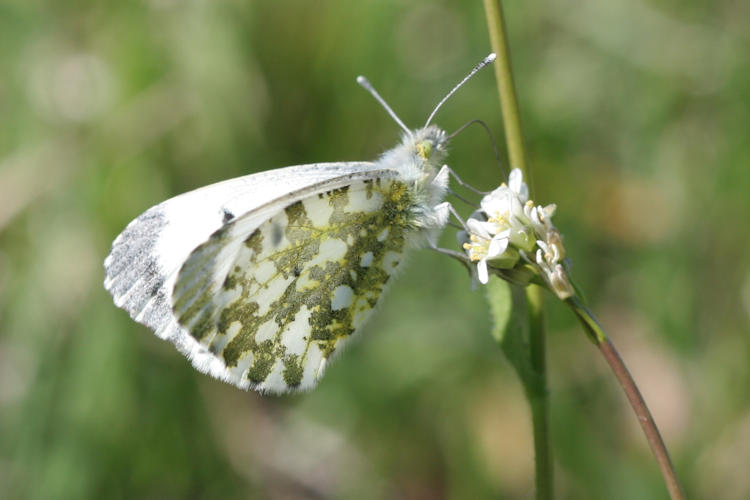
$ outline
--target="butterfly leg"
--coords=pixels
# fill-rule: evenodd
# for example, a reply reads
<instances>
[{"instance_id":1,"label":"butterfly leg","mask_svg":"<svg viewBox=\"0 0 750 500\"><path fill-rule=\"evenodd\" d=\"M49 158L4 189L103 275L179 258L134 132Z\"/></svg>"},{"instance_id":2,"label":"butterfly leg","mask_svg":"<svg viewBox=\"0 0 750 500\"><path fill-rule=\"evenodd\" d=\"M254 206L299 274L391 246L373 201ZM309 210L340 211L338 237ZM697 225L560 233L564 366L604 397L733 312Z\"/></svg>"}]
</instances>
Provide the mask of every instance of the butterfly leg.
<instances>
[{"instance_id":1,"label":"butterfly leg","mask_svg":"<svg viewBox=\"0 0 750 500\"><path fill-rule=\"evenodd\" d=\"M438 177L442 176L445 180L445 185L448 186L449 177L453 177L459 185L473 192L482 196L488 194L479 190L461 180L459 176L452 169L446 165L444 165L439 172ZM447 187L447 191L449 195L454 197L465 204L475 209L478 205L478 201L472 201L457 193L454 189Z\"/></svg>"},{"instance_id":2,"label":"butterfly leg","mask_svg":"<svg viewBox=\"0 0 750 500\"><path fill-rule=\"evenodd\" d=\"M475 188L461 179L455 171L445 164L440 171L445 171L461 186L475 193L483 196L489 193L488 192L484 192Z\"/></svg>"},{"instance_id":3,"label":"butterfly leg","mask_svg":"<svg viewBox=\"0 0 750 500\"><path fill-rule=\"evenodd\" d=\"M451 202L444 202L434 207L434 209L439 219L443 221L443 224L446 224L451 215L459 222L460 226L468 233L468 229L465 222L462 218L450 203ZM469 263L468 257L463 253L452 250L439 247L437 245L436 238L428 238L428 243L430 248L438 252L449 256L465 264Z\"/></svg>"},{"instance_id":4,"label":"butterfly leg","mask_svg":"<svg viewBox=\"0 0 750 500\"><path fill-rule=\"evenodd\" d=\"M455 218L459 223L461 228L468 233L469 231L468 227L467 227L466 223L460 215L450 203L451 202L444 202L436 207L437 210L439 208L444 210ZM446 220L447 222L448 217L447 215Z\"/></svg>"},{"instance_id":5,"label":"butterfly leg","mask_svg":"<svg viewBox=\"0 0 750 500\"><path fill-rule=\"evenodd\" d=\"M454 190L449 188L447 191L448 195L454 197L458 200L471 207L476 207L477 203L467 199L460 195L455 191Z\"/></svg>"},{"instance_id":6,"label":"butterfly leg","mask_svg":"<svg viewBox=\"0 0 750 500\"><path fill-rule=\"evenodd\" d=\"M448 256L464 264L470 264L470 260L465 254L452 250L443 248L436 246L430 245L431 249L440 253Z\"/></svg>"}]
</instances>

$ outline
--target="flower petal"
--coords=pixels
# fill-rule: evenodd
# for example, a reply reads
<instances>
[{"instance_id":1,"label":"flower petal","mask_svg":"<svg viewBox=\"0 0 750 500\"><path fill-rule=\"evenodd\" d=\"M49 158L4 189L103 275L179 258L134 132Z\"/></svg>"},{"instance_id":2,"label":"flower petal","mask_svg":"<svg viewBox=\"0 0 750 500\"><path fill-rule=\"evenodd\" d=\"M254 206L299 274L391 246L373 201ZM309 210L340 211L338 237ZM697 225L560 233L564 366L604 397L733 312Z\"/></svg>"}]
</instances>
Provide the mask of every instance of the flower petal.
<instances>
[{"instance_id":1,"label":"flower petal","mask_svg":"<svg viewBox=\"0 0 750 500\"><path fill-rule=\"evenodd\" d=\"M513 168L510 173L508 184L510 189L516 193L520 192L523 182L523 176L521 170L518 168Z\"/></svg>"},{"instance_id":2,"label":"flower petal","mask_svg":"<svg viewBox=\"0 0 750 500\"><path fill-rule=\"evenodd\" d=\"M466 221L466 225L470 233L485 239L490 239L492 236L489 231L486 222L482 222L476 219L471 218Z\"/></svg>"},{"instance_id":3,"label":"flower petal","mask_svg":"<svg viewBox=\"0 0 750 500\"><path fill-rule=\"evenodd\" d=\"M493 237L490 241L488 248L487 258L490 259L498 256L504 253L508 247L510 238L510 230L505 230Z\"/></svg>"},{"instance_id":4,"label":"flower petal","mask_svg":"<svg viewBox=\"0 0 750 500\"><path fill-rule=\"evenodd\" d=\"M478 262L477 267L478 278L481 283L484 284L488 283L488 272L487 263L485 259L483 259Z\"/></svg>"}]
</instances>

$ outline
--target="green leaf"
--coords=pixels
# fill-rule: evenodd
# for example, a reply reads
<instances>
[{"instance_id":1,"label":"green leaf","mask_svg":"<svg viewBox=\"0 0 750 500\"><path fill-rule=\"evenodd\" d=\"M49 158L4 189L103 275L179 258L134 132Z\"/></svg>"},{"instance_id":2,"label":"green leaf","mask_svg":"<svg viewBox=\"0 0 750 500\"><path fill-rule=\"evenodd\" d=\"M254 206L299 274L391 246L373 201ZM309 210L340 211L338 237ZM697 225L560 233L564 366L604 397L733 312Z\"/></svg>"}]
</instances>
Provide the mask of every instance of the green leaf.
<instances>
[{"instance_id":1,"label":"green leaf","mask_svg":"<svg viewBox=\"0 0 750 500\"><path fill-rule=\"evenodd\" d=\"M485 288L493 320L492 336L499 344L505 356L516 371L529 398L536 397L544 392L543 378L536 371L532 363L529 341L529 334L530 330L528 306L524 287L513 285L501 279L492 277Z\"/></svg>"},{"instance_id":2,"label":"green leaf","mask_svg":"<svg viewBox=\"0 0 750 500\"><path fill-rule=\"evenodd\" d=\"M493 325L491 333L494 339L501 345L506 334L508 325L511 319L513 302L512 300L511 285L507 282L503 280L491 277L490 281L484 286L493 321Z\"/></svg>"}]
</instances>

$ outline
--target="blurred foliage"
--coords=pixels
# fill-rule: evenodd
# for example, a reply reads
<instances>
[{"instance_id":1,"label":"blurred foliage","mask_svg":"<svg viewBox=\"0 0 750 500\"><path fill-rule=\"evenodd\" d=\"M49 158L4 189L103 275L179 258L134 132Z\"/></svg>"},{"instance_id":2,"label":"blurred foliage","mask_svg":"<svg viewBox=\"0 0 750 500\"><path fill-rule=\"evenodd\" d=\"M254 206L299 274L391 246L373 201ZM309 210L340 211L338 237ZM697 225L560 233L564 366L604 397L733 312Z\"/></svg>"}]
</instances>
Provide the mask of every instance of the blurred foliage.
<instances>
[{"instance_id":1,"label":"blurred foliage","mask_svg":"<svg viewBox=\"0 0 750 500\"><path fill-rule=\"evenodd\" d=\"M357 2L156 0L114 2L6 0L0 4L0 489L6 499L91 498L531 498L533 481L531 426L520 386L491 337L487 307L461 267L430 251L417 251L357 344L336 362L315 392L274 399L245 393L195 372L184 358L116 308L102 287L102 263L112 240L129 220L160 200L218 180L285 165L322 161L372 159L396 142L400 130L353 79L364 73L408 124L420 125L436 102L489 50L481 2L362 0ZM691 498L750 498L750 339L750 230L750 114L749 3L732 1L590 0L551 2L506 2L511 45L537 199L558 204L556 223L565 234L577 281L632 369L660 425ZM612 376L569 312L548 300L551 417L559 499L665 498L666 493L645 441ZM435 120L450 132L474 117L486 120L500 140L502 133L492 73L484 71L448 103ZM473 127L454 139L450 163L466 181L487 190L501 178L485 133ZM449 230L442 245L454 244Z\"/></svg>"}]
</instances>

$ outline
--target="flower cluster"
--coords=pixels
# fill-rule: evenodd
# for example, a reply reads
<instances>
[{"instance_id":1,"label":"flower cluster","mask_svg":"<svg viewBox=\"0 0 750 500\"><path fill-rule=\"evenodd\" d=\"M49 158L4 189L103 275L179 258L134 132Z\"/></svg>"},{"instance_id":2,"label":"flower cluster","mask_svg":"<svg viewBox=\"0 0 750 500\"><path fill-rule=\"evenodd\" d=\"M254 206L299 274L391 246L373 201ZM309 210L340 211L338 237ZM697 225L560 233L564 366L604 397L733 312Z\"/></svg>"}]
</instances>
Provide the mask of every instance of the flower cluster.
<instances>
[{"instance_id":1,"label":"flower cluster","mask_svg":"<svg viewBox=\"0 0 750 500\"><path fill-rule=\"evenodd\" d=\"M516 168L511 171L508 184L503 184L483 198L480 204L481 209L470 217L466 223L467 233L463 245L471 261L477 263L477 275L480 282L486 284L489 279L489 269L512 270L523 266L540 276L559 298L565 299L575 294L566 272L561 262L566 257L560 234L550 221L557 207L553 204L545 206L535 205L529 198L529 192L520 170Z\"/></svg>"}]
</instances>

